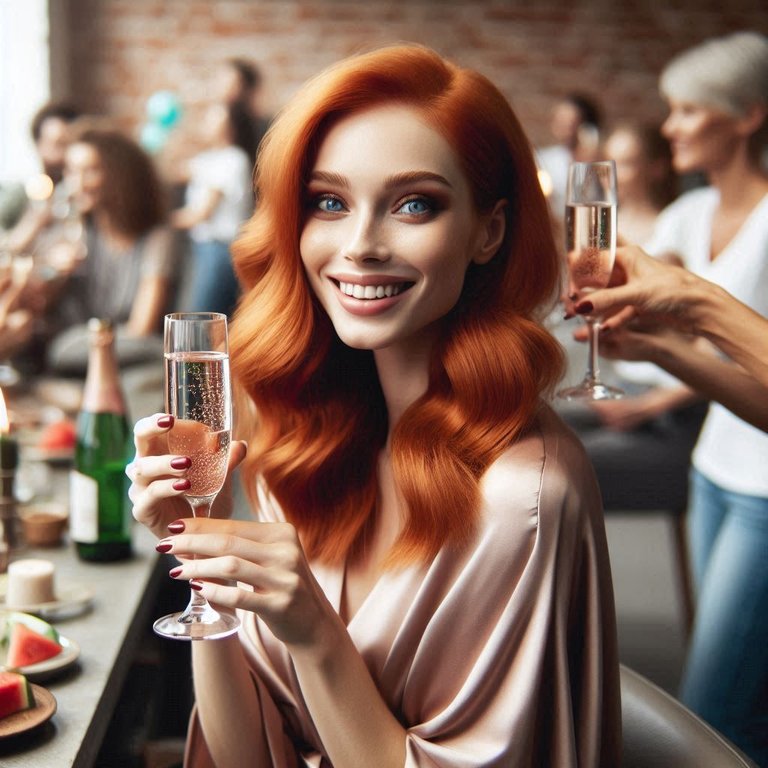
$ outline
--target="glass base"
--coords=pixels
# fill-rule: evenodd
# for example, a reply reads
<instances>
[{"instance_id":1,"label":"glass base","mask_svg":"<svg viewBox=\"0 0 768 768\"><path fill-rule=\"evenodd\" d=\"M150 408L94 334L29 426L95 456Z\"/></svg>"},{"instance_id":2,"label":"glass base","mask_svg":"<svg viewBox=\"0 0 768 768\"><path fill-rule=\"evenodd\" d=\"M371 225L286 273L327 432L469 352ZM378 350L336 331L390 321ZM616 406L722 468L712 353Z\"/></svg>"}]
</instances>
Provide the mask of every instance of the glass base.
<instances>
[{"instance_id":1,"label":"glass base","mask_svg":"<svg viewBox=\"0 0 768 768\"><path fill-rule=\"evenodd\" d=\"M167 615L154 622L153 629L156 634L170 639L189 640L207 640L224 638L237 632L241 622L236 616L226 613L219 613L208 605L204 612L192 612L186 611Z\"/></svg>"},{"instance_id":2,"label":"glass base","mask_svg":"<svg viewBox=\"0 0 768 768\"><path fill-rule=\"evenodd\" d=\"M623 390L601 383L603 382L586 379L578 385L561 390L557 392L557 396L562 399L569 401L587 401L614 400L623 398L625 394Z\"/></svg>"}]
</instances>

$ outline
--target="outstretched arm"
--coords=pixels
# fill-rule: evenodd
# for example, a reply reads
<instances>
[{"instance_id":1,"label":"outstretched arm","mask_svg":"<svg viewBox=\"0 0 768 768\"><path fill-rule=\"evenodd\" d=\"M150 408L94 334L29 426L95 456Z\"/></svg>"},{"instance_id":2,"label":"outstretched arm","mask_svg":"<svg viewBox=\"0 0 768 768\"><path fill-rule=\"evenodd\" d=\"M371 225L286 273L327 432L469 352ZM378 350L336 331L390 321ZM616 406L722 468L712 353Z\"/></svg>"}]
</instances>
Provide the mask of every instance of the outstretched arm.
<instances>
[{"instance_id":1,"label":"outstretched arm","mask_svg":"<svg viewBox=\"0 0 768 768\"><path fill-rule=\"evenodd\" d=\"M662 263L650 257L635 245L618 249L612 287L596 291L575 306L576 313L602 315L603 332L616 333L635 319L641 319L706 338L742 367L747 375L713 356L700 357L690 345L661 345L641 359L650 359L702 393L721 402L740 416L754 423L755 413L763 411L756 399L767 400L765 389L768 385L768 320L732 296L722 288L679 267ZM752 417L744 416L744 406L748 407ZM741 403L745 397L750 403Z\"/></svg>"},{"instance_id":2,"label":"outstretched arm","mask_svg":"<svg viewBox=\"0 0 768 768\"><path fill-rule=\"evenodd\" d=\"M739 366L719 356L707 341L662 328L654 332L642 332L626 327L617 327L601 339L601 351L607 357L637 360L647 360L660 366L685 383L703 397L719 402L739 417L760 429L768 432L768 392L765 385Z\"/></svg>"},{"instance_id":3,"label":"outstretched arm","mask_svg":"<svg viewBox=\"0 0 768 768\"><path fill-rule=\"evenodd\" d=\"M736 365L683 339L679 339L673 343L669 341L658 344L651 360L688 384L706 398L718 402L745 421L768 433L768 378L765 385Z\"/></svg>"}]
</instances>

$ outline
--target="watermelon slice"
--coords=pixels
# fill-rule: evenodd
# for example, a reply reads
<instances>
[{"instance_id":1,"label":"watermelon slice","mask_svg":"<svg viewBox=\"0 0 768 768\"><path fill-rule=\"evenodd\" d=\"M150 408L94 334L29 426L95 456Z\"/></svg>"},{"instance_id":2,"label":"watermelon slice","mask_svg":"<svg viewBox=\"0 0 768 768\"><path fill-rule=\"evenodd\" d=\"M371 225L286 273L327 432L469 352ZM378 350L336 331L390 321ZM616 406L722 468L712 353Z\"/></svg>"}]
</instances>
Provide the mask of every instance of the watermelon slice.
<instances>
[{"instance_id":1,"label":"watermelon slice","mask_svg":"<svg viewBox=\"0 0 768 768\"><path fill-rule=\"evenodd\" d=\"M7 648L14 625L20 623L25 625L39 634L49 638L54 641L58 642L59 635L55 627L38 617L18 611L2 611L0 614L0 648Z\"/></svg>"},{"instance_id":2,"label":"watermelon slice","mask_svg":"<svg viewBox=\"0 0 768 768\"><path fill-rule=\"evenodd\" d=\"M0 719L14 713L35 707L35 702L31 686L24 675L12 672L0 672Z\"/></svg>"},{"instance_id":3,"label":"watermelon slice","mask_svg":"<svg viewBox=\"0 0 768 768\"><path fill-rule=\"evenodd\" d=\"M15 623L12 628L6 661L6 666L13 668L21 668L44 661L57 655L61 652L62 646L56 641L33 630L25 624Z\"/></svg>"}]
</instances>

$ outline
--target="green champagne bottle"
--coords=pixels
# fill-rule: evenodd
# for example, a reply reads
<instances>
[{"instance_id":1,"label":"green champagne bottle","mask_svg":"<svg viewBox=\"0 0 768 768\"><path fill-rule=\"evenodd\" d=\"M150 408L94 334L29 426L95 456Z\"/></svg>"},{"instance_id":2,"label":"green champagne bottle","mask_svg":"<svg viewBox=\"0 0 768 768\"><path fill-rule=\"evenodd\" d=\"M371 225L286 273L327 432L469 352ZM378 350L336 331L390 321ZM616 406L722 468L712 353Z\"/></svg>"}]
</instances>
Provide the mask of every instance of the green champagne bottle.
<instances>
[{"instance_id":1,"label":"green champagne bottle","mask_svg":"<svg viewBox=\"0 0 768 768\"><path fill-rule=\"evenodd\" d=\"M89 358L82 402L77 421L77 437L74 468L70 477L70 536L81 559L89 561L109 561L127 558L131 555L131 509L127 494L128 484L125 469L131 449L131 435L114 352L114 333L110 320L91 319L89 323Z\"/></svg>"}]
</instances>

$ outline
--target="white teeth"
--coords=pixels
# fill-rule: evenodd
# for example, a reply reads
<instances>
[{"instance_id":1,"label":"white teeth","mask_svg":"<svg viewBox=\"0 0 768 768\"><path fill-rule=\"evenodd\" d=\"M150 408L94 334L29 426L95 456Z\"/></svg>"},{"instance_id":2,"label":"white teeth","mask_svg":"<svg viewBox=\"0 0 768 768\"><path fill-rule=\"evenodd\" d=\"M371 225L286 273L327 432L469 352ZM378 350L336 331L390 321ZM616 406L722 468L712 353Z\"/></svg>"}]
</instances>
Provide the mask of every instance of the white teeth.
<instances>
[{"instance_id":1,"label":"white teeth","mask_svg":"<svg viewBox=\"0 0 768 768\"><path fill-rule=\"evenodd\" d=\"M400 293L402 289L402 284L376 285L378 286L368 285L364 286L340 281L339 284L340 289L344 294L357 299L380 299L386 297L391 297Z\"/></svg>"}]
</instances>

